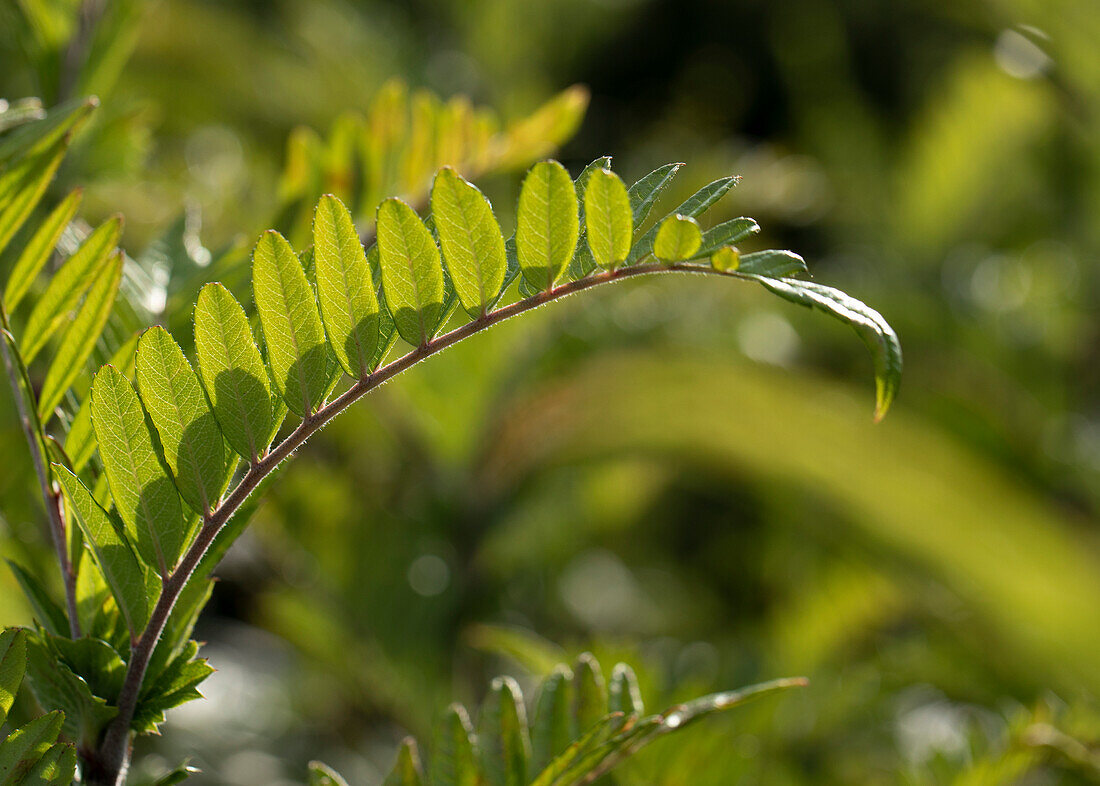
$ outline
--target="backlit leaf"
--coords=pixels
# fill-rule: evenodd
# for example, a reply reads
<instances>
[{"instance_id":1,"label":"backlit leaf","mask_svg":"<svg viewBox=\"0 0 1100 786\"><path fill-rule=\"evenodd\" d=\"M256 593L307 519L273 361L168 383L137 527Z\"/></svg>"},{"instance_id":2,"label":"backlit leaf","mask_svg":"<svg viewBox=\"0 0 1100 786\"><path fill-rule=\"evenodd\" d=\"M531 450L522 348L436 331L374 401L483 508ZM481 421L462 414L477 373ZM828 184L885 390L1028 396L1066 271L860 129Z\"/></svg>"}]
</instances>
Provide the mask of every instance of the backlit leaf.
<instances>
[{"instance_id":1,"label":"backlit leaf","mask_svg":"<svg viewBox=\"0 0 1100 786\"><path fill-rule=\"evenodd\" d=\"M114 254L94 281L76 317L64 335L55 358L48 371L39 397L39 416L45 422L73 383L82 371L104 328L115 302L122 276L123 259L121 253Z\"/></svg>"},{"instance_id":2,"label":"backlit leaf","mask_svg":"<svg viewBox=\"0 0 1100 786\"><path fill-rule=\"evenodd\" d=\"M431 194L432 216L447 269L464 309L472 316L481 316L502 289L507 264L501 230L487 198L474 186L465 180L453 168L445 167L436 174Z\"/></svg>"},{"instance_id":3,"label":"backlit leaf","mask_svg":"<svg viewBox=\"0 0 1100 786\"><path fill-rule=\"evenodd\" d=\"M28 363L36 356L56 330L70 318L69 314L76 306L81 296L101 273L115 249L121 232L122 222L120 216L108 220L89 235L78 249L52 278L44 293L36 303L27 322L22 339L22 353Z\"/></svg>"},{"instance_id":4,"label":"backlit leaf","mask_svg":"<svg viewBox=\"0 0 1100 786\"><path fill-rule=\"evenodd\" d=\"M95 500L78 478L65 468L55 464L53 468L68 501L68 506L81 530L98 566L127 622L127 626L132 635L138 635L148 621L150 603L144 571L130 545L120 534L110 516Z\"/></svg>"},{"instance_id":5,"label":"backlit leaf","mask_svg":"<svg viewBox=\"0 0 1100 786\"><path fill-rule=\"evenodd\" d=\"M333 195L322 196L316 208L313 226L315 272L321 313L330 344L343 369L354 378L360 378L371 371L379 336L379 307L369 264L348 209Z\"/></svg>"},{"instance_id":6,"label":"backlit leaf","mask_svg":"<svg viewBox=\"0 0 1100 786\"><path fill-rule=\"evenodd\" d=\"M71 462L73 471L80 473L95 453L96 444L91 417L91 397L86 395L69 428L64 447ZM116 368L129 380L134 374L135 355L139 334L135 334L122 345L111 358L108 364Z\"/></svg>"},{"instance_id":7,"label":"backlit leaf","mask_svg":"<svg viewBox=\"0 0 1100 786\"><path fill-rule=\"evenodd\" d=\"M699 225L693 218L677 214L664 219L660 224L654 243L654 255L660 260L666 262L674 262L690 259L699 249L702 242L702 235Z\"/></svg>"},{"instance_id":8,"label":"backlit leaf","mask_svg":"<svg viewBox=\"0 0 1100 786\"><path fill-rule=\"evenodd\" d=\"M4 292L3 299L9 311L14 311L52 254L58 241L79 207L82 197L82 189L76 189L57 205L38 227L31 238L24 247L10 274Z\"/></svg>"},{"instance_id":9,"label":"backlit leaf","mask_svg":"<svg viewBox=\"0 0 1100 786\"><path fill-rule=\"evenodd\" d=\"M199 294L194 316L195 343L199 372L215 416L230 447L246 460L252 462L265 452L273 423L272 398L266 370L244 310L225 287L216 282L203 287Z\"/></svg>"},{"instance_id":10,"label":"backlit leaf","mask_svg":"<svg viewBox=\"0 0 1100 786\"><path fill-rule=\"evenodd\" d=\"M526 786L528 779L528 768L531 754L526 715L522 694L517 683L511 677L498 677L492 682L489 694L483 702L479 717L478 738L483 772L491 786Z\"/></svg>"},{"instance_id":11,"label":"backlit leaf","mask_svg":"<svg viewBox=\"0 0 1100 786\"><path fill-rule=\"evenodd\" d=\"M223 438L195 373L180 347L164 328L155 326L144 333L139 340L136 358L136 376L141 397L159 435L165 458L181 496L198 514L206 514L217 503L226 479L226 458Z\"/></svg>"},{"instance_id":12,"label":"backlit leaf","mask_svg":"<svg viewBox=\"0 0 1100 786\"><path fill-rule=\"evenodd\" d=\"M4 250L8 243L30 215L43 196L65 153L69 142L63 139L38 155L32 155L18 162L0 175L0 251Z\"/></svg>"},{"instance_id":13,"label":"backlit leaf","mask_svg":"<svg viewBox=\"0 0 1100 786\"><path fill-rule=\"evenodd\" d=\"M518 263L527 282L535 289L549 289L573 256L579 235L578 203L573 182L569 174L562 165L555 161L543 161L532 166L524 180L519 199L515 240Z\"/></svg>"},{"instance_id":14,"label":"backlit leaf","mask_svg":"<svg viewBox=\"0 0 1100 786\"><path fill-rule=\"evenodd\" d=\"M426 226L409 206L397 199L388 199L379 206L377 213L377 229L381 271L385 298L399 334L406 342L415 346L425 343L433 336L443 315L444 283L439 249Z\"/></svg>"},{"instance_id":15,"label":"backlit leaf","mask_svg":"<svg viewBox=\"0 0 1100 786\"><path fill-rule=\"evenodd\" d=\"M478 786L478 770L475 738L468 714L461 705L453 704L445 712L437 727L432 754L431 771L431 786Z\"/></svg>"},{"instance_id":16,"label":"backlit leaf","mask_svg":"<svg viewBox=\"0 0 1100 786\"><path fill-rule=\"evenodd\" d=\"M701 188L668 215L678 215L697 219L738 183L738 177L725 177L714 181ZM629 254L626 264L631 265L635 264L653 252L654 243L661 224L659 223L647 231L634 245Z\"/></svg>"},{"instance_id":17,"label":"backlit leaf","mask_svg":"<svg viewBox=\"0 0 1100 786\"><path fill-rule=\"evenodd\" d=\"M114 504L124 524L125 531L140 557L163 577L176 564L184 545L185 529L179 495L158 457L142 405L131 383L113 367L105 366L97 373L92 386L92 423Z\"/></svg>"},{"instance_id":18,"label":"backlit leaf","mask_svg":"<svg viewBox=\"0 0 1100 786\"><path fill-rule=\"evenodd\" d=\"M584 199L585 213L586 239L594 259L602 268L610 270L622 263L630 252L633 229L632 209L626 188L619 176L608 170L599 170L592 173L588 181Z\"/></svg>"},{"instance_id":19,"label":"backlit leaf","mask_svg":"<svg viewBox=\"0 0 1100 786\"><path fill-rule=\"evenodd\" d=\"M253 254L253 290L276 387L291 411L304 418L320 407L338 372L338 368L331 358L316 301L299 259L287 241L278 232L268 231L260 237Z\"/></svg>"},{"instance_id":20,"label":"backlit leaf","mask_svg":"<svg viewBox=\"0 0 1100 786\"><path fill-rule=\"evenodd\" d=\"M0 634L0 724L4 723L10 711L23 679L26 666L26 644L27 634L25 630L17 629L9 629Z\"/></svg>"},{"instance_id":21,"label":"backlit leaf","mask_svg":"<svg viewBox=\"0 0 1100 786\"><path fill-rule=\"evenodd\" d=\"M53 711L34 720L13 732L4 740L0 742L0 784L19 784L35 765L49 750L56 741L62 727L63 715L60 711Z\"/></svg>"}]
</instances>

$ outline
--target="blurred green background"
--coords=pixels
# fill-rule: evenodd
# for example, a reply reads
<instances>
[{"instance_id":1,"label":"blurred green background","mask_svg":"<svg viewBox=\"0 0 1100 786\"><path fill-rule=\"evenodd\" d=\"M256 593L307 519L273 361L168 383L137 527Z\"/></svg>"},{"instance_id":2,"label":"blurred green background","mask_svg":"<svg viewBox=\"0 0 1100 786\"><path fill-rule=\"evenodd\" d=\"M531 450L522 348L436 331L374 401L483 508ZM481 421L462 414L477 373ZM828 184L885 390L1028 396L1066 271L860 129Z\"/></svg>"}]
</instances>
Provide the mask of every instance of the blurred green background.
<instances>
[{"instance_id":1,"label":"blurred green background","mask_svg":"<svg viewBox=\"0 0 1100 786\"><path fill-rule=\"evenodd\" d=\"M745 178L711 218L754 215L764 227L758 247L791 247L806 257L814 276L876 306L900 333L907 360L901 396L884 425L872 425L869 360L849 330L748 287L690 280L633 281L561 303L469 341L387 385L309 445L273 487L230 557L197 635L218 672L207 684L208 699L175 711L162 739L142 743L141 772L191 756L201 783L276 784L301 781L308 758L324 758L358 783L378 783L402 734L428 735L434 713L453 699L474 701L501 670L530 681L551 663L585 649L637 663L651 705L781 675L807 674L811 688L764 701L652 749L615 778L619 784L1076 784L1100 780L1100 358L1095 301L1100 291L1100 7L1092 0L452 0L263 2L259 0L6 0L0 7L0 97L99 95L104 104L54 186L85 185L87 220L126 214L125 249L139 257L170 236L197 262L242 253L263 228L288 220L280 191L291 131L304 125L325 136L345 110L361 111L392 76L519 117L575 82L589 86L592 106L578 132L557 156L574 171L605 152L628 181L669 160L688 164L664 205L723 174ZM1 553L47 566L42 517L8 391L2 392ZM82 6L106 21L95 70L63 66ZM148 307L186 341L195 281ZM0 623L27 623L30 618L8 573L0 577ZM516 202L519 172L479 180L506 217Z\"/></svg>"}]
</instances>

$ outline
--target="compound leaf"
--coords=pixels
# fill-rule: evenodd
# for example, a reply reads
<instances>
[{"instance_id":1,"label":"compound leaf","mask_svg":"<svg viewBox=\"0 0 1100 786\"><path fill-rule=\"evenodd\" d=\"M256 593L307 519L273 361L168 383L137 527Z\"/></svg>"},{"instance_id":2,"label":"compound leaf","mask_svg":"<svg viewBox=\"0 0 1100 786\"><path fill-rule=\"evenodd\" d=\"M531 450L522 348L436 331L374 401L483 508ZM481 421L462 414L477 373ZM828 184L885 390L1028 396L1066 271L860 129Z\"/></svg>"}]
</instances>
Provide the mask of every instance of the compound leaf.
<instances>
[{"instance_id":1,"label":"compound leaf","mask_svg":"<svg viewBox=\"0 0 1100 786\"><path fill-rule=\"evenodd\" d=\"M594 259L604 269L612 270L625 260L630 251L633 231L633 216L629 195L621 179L610 170L602 169L591 173L586 186L584 199L586 234L587 243Z\"/></svg>"},{"instance_id":2,"label":"compound leaf","mask_svg":"<svg viewBox=\"0 0 1100 786\"><path fill-rule=\"evenodd\" d=\"M385 298L399 334L406 342L415 346L425 343L433 336L443 315L444 283L439 250L430 232L411 207L397 199L388 199L379 206L377 213L377 228L379 256Z\"/></svg>"},{"instance_id":3,"label":"compound leaf","mask_svg":"<svg viewBox=\"0 0 1100 786\"><path fill-rule=\"evenodd\" d=\"M518 204L515 244L518 263L528 284L536 290L550 289L574 254L579 234L578 204L574 184L569 174L561 164L555 161L544 161L536 164L530 169L523 183Z\"/></svg>"}]
</instances>

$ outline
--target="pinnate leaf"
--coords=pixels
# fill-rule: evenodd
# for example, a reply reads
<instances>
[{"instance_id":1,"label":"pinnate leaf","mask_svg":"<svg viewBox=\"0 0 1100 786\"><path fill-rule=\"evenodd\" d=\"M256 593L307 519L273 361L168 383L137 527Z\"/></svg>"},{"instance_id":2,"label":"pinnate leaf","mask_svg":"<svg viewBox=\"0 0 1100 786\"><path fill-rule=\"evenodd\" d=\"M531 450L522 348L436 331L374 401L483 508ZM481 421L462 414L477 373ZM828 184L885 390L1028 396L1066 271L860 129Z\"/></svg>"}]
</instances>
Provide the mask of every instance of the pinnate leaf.
<instances>
[{"instance_id":1,"label":"pinnate leaf","mask_svg":"<svg viewBox=\"0 0 1100 786\"><path fill-rule=\"evenodd\" d=\"M561 164L555 161L543 161L532 166L524 180L519 199L515 240L518 263L528 284L536 289L550 289L573 256L579 235L578 203L573 182L569 174Z\"/></svg>"},{"instance_id":2,"label":"pinnate leaf","mask_svg":"<svg viewBox=\"0 0 1100 786\"><path fill-rule=\"evenodd\" d=\"M96 444L91 417L91 396L86 396L71 423L64 446L74 472L80 473L95 453ZM139 334L135 334L123 344L111 358L108 364L119 370L128 380L134 376L136 350Z\"/></svg>"},{"instance_id":3,"label":"pinnate leaf","mask_svg":"<svg viewBox=\"0 0 1100 786\"><path fill-rule=\"evenodd\" d=\"M429 230L410 207L398 199L388 199L379 206L377 213L377 228L379 256L385 298L399 334L406 342L415 346L425 343L433 336L443 315L444 283L439 251Z\"/></svg>"},{"instance_id":4,"label":"pinnate leaf","mask_svg":"<svg viewBox=\"0 0 1100 786\"><path fill-rule=\"evenodd\" d=\"M200 291L194 317L195 342L199 371L214 414L229 446L247 461L254 461L265 451L273 426L272 398L266 370L244 310L225 287L217 283L210 283Z\"/></svg>"},{"instance_id":5,"label":"pinnate leaf","mask_svg":"<svg viewBox=\"0 0 1100 786\"><path fill-rule=\"evenodd\" d=\"M502 232L488 200L474 185L463 179L453 168L445 167L436 174L431 194L432 216L447 269L464 309L472 316L482 316L501 290L507 265Z\"/></svg>"},{"instance_id":6,"label":"pinnate leaf","mask_svg":"<svg viewBox=\"0 0 1100 786\"><path fill-rule=\"evenodd\" d=\"M629 196L626 187L618 176L608 169L593 171L588 180L584 199L585 211L586 239L594 259L604 269L614 269L626 259L630 251L633 231L633 215Z\"/></svg>"},{"instance_id":7,"label":"pinnate leaf","mask_svg":"<svg viewBox=\"0 0 1100 786\"><path fill-rule=\"evenodd\" d=\"M136 369L138 387L150 417L159 435L165 458L181 495L196 513L205 514L216 504L226 480L226 458L223 438L195 373L180 347L163 327L156 326L143 333L137 346Z\"/></svg>"},{"instance_id":8,"label":"pinnate leaf","mask_svg":"<svg viewBox=\"0 0 1100 786\"><path fill-rule=\"evenodd\" d=\"M153 437L140 400L129 380L111 366L104 366L93 380L91 415L97 442L115 507L123 522L126 534L144 563L154 568L163 577L175 565L184 545L185 530L179 495L161 463L153 444Z\"/></svg>"},{"instance_id":9,"label":"pinnate leaf","mask_svg":"<svg viewBox=\"0 0 1100 786\"><path fill-rule=\"evenodd\" d=\"M737 184L739 178L733 177L723 177L708 184L697 191L669 214L674 215L678 214L683 216L697 219ZM626 264L631 265L635 264L653 252L655 240L662 224L658 224L652 227L635 243L630 252Z\"/></svg>"},{"instance_id":10,"label":"pinnate leaf","mask_svg":"<svg viewBox=\"0 0 1100 786\"><path fill-rule=\"evenodd\" d=\"M315 272L321 313L330 344L337 359L345 371L354 378L360 378L371 371L379 336L379 308L370 266L349 212L336 196L326 195L321 198L315 212L313 227Z\"/></svg>"},{"instance_id":11,"label":"pinnate leaf","mask_svg":"<svg viewBox=\"0 0 1100 786\"><path fill-rule=\"evenodd\" d=\"M260 237L253 254L253 293L263 330L268 356L276 387L290 410L300 417L306 417L320 407L338 373L338 367L332 361L317 304L301 263L288 242L278 232L268 231Z\"/></svg>"},{"instance_id":12,"label":"pinnate leaf","mask_svg":"<svg viewBox=\"0 0 1100 786\"><path fill-rule=\"evenodd\" d=\"M517 683L511 677L497 677L491 684L490 692L483 703L479 718L478 738L483 772L491 786L526 786L531 753L525 708L521 691Z\"/></svg>"},{"instance_id":13,"label":"pinnate leaf","mask_svg":"<svg viewBox=\"0 0 1100 786\"><path fill-rule=\"evenodd\" d=\"M45 151L20 161L0 175L0 251L4 250L14 235L30 215L44 194L58 167L68 147L68 139L61 139Z\"/></svg>"}]
</instances>

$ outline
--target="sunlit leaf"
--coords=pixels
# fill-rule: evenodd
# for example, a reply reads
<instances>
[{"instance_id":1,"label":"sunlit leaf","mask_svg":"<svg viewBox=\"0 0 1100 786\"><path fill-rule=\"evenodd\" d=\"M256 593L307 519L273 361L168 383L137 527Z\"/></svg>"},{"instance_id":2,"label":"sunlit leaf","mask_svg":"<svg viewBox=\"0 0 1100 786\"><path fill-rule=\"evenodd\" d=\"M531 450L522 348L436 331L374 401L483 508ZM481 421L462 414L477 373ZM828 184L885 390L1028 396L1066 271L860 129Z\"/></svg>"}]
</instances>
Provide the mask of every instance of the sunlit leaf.
<instances>
[{"instance_id":1,"label":"sunlit leaf","mask_svg":"<svg viewBox=\"0 0 1100 786\"><path fill-rule=\"evenodd\" d=\"M26 631L19 629L9 629L0 633L0 724L4 723L10 711L23 679L26 666Z\"/></svg>"},{"instance_id":2,"label":"sunlit leaf","mask_svg":"<svg viewBox=\"0 0 1100 786\"><path fill-rule=\"evenodd\" d=\"M549 289L573 257L579 234L578 204L573 182L568 172L557 161L546 161L535 164L524 179L519 198L515 239L516 251L519 265L527 282L535 289Z\"/></svg>"},{"instance_id":3,"label":"sunlit leaf","mask_svg":"<svg viewBox=\"0 0 1100 786\"><path fill-rule=\"evenodd\" d=\"M415 346L424 343L433 336L443 315L444 284L440 253L430 232L421 220L409 206L397 199L388 199L379 206L377 217L378 246L385 298L399 334L406 342Z\"/></svg>"},{"instance_id":4,"label":"sunlit leaf","mask_svg":"<svg viewBox=\"0 0 1100 786\"><path fill-rule=\"evenodd\" d=\"M613 269L625 260L630 251L633 231L632 211L629 196L625 186L619 177L609 170L598 170L590 174L584 196L586 236L587 243L594 259L604 269Z\"/></svg>"},{"instance_id":5,"label":"sunlit leaf","mask_svg":"<svg viewBox=\"0 0 1100 786\"><path fill-rule=\"evenodd\" d=\"M60 202L42 222L24 247L11 272L4 290L3 300L9 311L14 311L42 269L49 260L63 232L78 210L82 197L82 189L76 189Z\"/></svg>"},{"instance_id":6,"label":"sunlit leaf","mask_svg":"<svg viewBox=\"0 0 1100 786\"><path fill-rule=\"evenodd\" d=\"M654 255L660 260L666 262L672 262L690 259L700 248L702 241L702 235L699 225L693 218L676 214L663 220L659 226L654 243Z\"/></svg>"}]
</instances>

